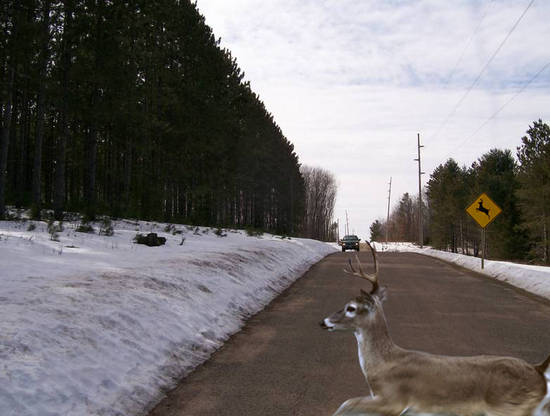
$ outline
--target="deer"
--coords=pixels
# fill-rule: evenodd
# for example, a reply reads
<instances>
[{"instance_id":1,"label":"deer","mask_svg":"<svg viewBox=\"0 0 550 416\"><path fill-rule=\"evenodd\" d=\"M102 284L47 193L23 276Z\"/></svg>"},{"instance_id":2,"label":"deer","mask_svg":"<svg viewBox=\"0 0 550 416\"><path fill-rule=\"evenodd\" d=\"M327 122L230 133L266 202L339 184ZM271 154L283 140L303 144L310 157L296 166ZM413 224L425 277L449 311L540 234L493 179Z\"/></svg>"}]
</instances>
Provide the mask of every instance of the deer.
<instances>
[{"instance_id":1,"label":"deer","mask_svg":"<svg viewBox=\"0 0 550 416\"><path fill-rule=\"evenodd\" d=\"M489 213L490 209L485 208L483 205L483 199L480 199L479 203L478 201L478 208L476 208L476 210L487 215L488 218L490 218L490 214Z\"/></svg>"},{"instance_id":2,"label":"deer","mask_svg":"<svg viewBox=\"0 0 550 416\"><path fill-rule=\"evenodd\" d=\"M357 341L360 366L371 395L349 399L342 404L333 415L373 415L396 416L410 412L415 413L442 414L458 416L529 416L539 406L538 414L550 415L550 402L542 402L547 392L547 384L544 374L550 364L550 356L540 364L532 365L521 359L509 357L487 356L455 357L405 349L395 344L390 336L382 304L387 296L385 288L380 286L378 280L379 268L375 249L367 242L373 257L375 274L366 273L356 254L357 271L349 258L349 269L343 269L346 273L369 281L372 286L370 291L361 290L359 296L346 303L343 309L331 315L320 322L321 327L328 331L353 331Z\"/></svg>"}]
</instances>

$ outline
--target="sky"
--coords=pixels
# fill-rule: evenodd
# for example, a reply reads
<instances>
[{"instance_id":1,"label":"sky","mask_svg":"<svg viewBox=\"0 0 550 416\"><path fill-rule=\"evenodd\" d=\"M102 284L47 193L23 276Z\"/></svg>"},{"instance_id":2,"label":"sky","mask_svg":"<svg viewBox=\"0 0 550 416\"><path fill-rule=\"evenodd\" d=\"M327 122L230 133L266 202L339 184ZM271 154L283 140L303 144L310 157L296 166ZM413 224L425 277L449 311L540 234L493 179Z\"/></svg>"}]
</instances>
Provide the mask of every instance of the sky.
<instances>
[{"instance_id":1,"label":"sky","mask_svg":"<svg viewBox=\"0 0 550 416\"><path fill-rule=\"evenodd\" d=\"M418 194L417 134L421 135L422 189L434 169L452 156L460 165L469 166L492 148L510 149L514 155L526 131L535 120L550 121L550 1L544 0L378 0L197 0L197 6L223 47L231 51L254 91L258 94L287 138L292 142L302 164L327 169L335 176L338 187L335 215L343 235L347 210L350 230L364 240L370 237L369 227L375 219L386 219L389 183L392 177L391 206L395 207L403 193Z\"/></svg>"}]
</instances>

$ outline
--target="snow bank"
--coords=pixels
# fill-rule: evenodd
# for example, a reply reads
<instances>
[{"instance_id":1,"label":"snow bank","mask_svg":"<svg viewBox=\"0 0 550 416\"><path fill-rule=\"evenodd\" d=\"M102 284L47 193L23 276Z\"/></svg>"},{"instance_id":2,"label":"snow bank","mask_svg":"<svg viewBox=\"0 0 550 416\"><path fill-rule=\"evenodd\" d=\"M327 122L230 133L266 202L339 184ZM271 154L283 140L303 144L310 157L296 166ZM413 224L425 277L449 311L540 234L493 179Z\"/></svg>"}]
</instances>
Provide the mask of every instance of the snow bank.
<instances>
[{"instance_id":1,"label":"snow bank","mask_svg":"<svg viewBox=\"0 0 550 416\"><path fill-rule=\"evenodd\" d=\"M75 232L77 224L66 224L57 241L51 241L44 222L35 222L36 230L28 231L29 222L0 222L0 416L115 415L144 414L164 391L202 362L232 334L239 330L246 318L260 310L313 264L336 249L326 244L306 239L283 239L275 236L249 237L243 232L228 231L225 237L216 237L214 230L179 226L175 235L162 224L120 221L113 224L115 232L113 237ZM148 247L131 243L137 231L144 233L155 232L168 239L164 247Z\"/></svg>"},{"instance_id":2,"label":"snow bank","mask_svg":"<svg viewBox=\"0 0 550 416\"><path fill-rule=\"evenodd\" d=\"M489 276L550 300L550 267L525 265L515 263L499 261L485 260L484 269L481 269L481 259L475 257L441 251L428 247L422 249L410 243L376 243L377 251L412 252L419 253L444 260L485 275Z\"/></svg>"}]
</instances>

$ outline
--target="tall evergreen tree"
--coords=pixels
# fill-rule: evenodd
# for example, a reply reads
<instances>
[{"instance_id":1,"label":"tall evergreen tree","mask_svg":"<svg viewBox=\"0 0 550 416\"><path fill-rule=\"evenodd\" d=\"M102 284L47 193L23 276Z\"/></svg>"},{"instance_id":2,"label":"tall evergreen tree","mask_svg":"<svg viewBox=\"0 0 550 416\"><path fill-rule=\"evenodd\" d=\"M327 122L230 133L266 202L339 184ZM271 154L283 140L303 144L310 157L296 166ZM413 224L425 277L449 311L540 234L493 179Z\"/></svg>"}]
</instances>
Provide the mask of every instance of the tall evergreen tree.
<instances>
[{"instance_id":1,"label":"tall evergreen tree","mask_svg":"<svg viewBox=\"0 0 550 416\"><path fill-rule=\"evenodd\" d=\"M38 78L36 118L34 152L32 174L32 217L36 219L40 219L42 204L42 169L43 147L45 124L44 118L46 110L46 80L48 69L48 63L50 56L50 22L51 0L45 0L42 5L40 29L38 37L40 46L38 62Z\"/></svg>"},{"instance_id":2,"label":"tall evergreen tree","mask_svg":"<svg viewBox=\"0 0 550 416\"><path fill-rule=\"evenodd\" d=\"M25 0L21 2L3 1L0 7L0 114L0 213L4 208L4 200L10 204L31 205L37 218L41 208L54 209L56 217L61 218L64 210L79 210L89 218L100 214L240 227L252 226L282 233L293 233L301 229L305 195L299 161L294 149L260 99L243 80L243 74L231 52L222 49L193 2L171 0L120 2L89 0Z\"/></svg>"},{"instance_id":3,"label":"tall evergreen tree","mask_svg":"<svg viewBox=\"0 0 550 416\"><path fill-rule=\"evenodd\" d=\"M466 168L460 168L458 164L453 159L449 159L444 165L439 165L433 172L427 185L427 193L431 216L431 233L434 246L455 252L464 245L464 226L466 222L465 213L464 209L468 199L468 192L465 183L468 179L468 172Z\"/></svg>"},{"instance_id":4,"label":"tall evergreen tree","mask_svg":"<svg viewBox=\"0 0 550 416\"><path fill-rule=\"evenodd\" d=\"M481 157L472 167L475 172L477 183L477 193L486 192L497 205L502 209L502 213L487 228L487 235L488 257L501 259L521 259L525 257L526 243L526 235L519 229L520 215L516 192L519 186L516 176L516 164L510 150L492 149Z\"/></svg>"},{"instance_id":5,"label":"tall evergreen tree","mask_svg":"<svg viewBox=\"0 0 550 416\"><path fill-rule=\"evenodd\" d=\"M414 207L413 202L409 194L405 193L400 200L397 208L392 215L392 219L394 223L393 229L399 236L400 241L415 241L415 231L413 227L414 223Z\"/></svg>"},{"instance_id":6,"label":"tall evergreen tree","mask_svg":"<svg viewBox=\"0 0 550 416\"><path fill-rule=\"evenodd\" d=\"M12 1L5 1L1 9L1 15L2 35L0 43L1 51L1 58L0 77L2 80L2 87L0 90L0 219L4 218L5 212L6 199L8 179L8 153L10 150L10 142L13 129L14 109L14 102L16 94L16 78L19 74L18 62L21 58L18 52L22 42L21 28L23 19L23 13L24 5L18 2Z\"/></svg>"},{"instance_id":7,"label":"tall evergreen tree","mask_svg":"<svg viewBox=\"0 0 550 416\"><path fill-rule=\"evenodd\" d=\"M370 229L370 241L381 241L384 239L383 230L383 224L377 219L371 224Z\"/></svg>"},{"instance_id":8,"label":"tall evergreen tree","mask_svg":"<svg viewBox=\"0 0 550 416\"><path fill-rule=\"evenodd\" d=\"M527 135L522 138L522 145L517 148L517 155L519 162L518 179L521 186L517 191L521 207L525 220L524 224L529 232L531 247L531 254L534 258L547 264L550 262L549 234L550 222L550 127L540 119L527 129Z\"/></svg>"}]
</instances>

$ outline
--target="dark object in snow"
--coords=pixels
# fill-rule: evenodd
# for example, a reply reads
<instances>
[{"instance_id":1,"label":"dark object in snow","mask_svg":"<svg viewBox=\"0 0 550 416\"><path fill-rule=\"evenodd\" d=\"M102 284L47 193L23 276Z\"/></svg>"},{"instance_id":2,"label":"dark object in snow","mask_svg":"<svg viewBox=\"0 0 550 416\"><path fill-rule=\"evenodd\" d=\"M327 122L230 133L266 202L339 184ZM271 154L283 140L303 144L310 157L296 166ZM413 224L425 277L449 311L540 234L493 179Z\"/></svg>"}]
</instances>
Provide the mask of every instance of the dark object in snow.
<instances>
[{"instance_id":1,"label":"dark object in snow","mask_svg":"<svg viewBox=\"0 0 550 416\"><path fill-rule=\"evenodd\" d=\"M139 233L134 237L134 241L138 244L143 244L148 246L151 247L164 245L167 239L163 237L159 237L156 233L150 233L146 235L140 234Z\"/></svg>"},{"instance_id":2,"label":"dark object in snow","mask_svg":"<svg viewBox=\"0 0 550 416\"><path fill-rule=\"evenodd\" d=\"M93 226L86 222L82 222L75 230L76 232L87 233L94 233L95 231L93 227Z\"/></svg>"},{"instance_id":3,"label":"dark object in snow","mask_svg":"<svg viewBox=\"0 0 550 416\"><path fill-rule=\"evenodd\" d=\"M58 233L63 231L64 230L63 226L62 221L58 221L57 225L56 223L52 218L48 223L47 228L50 235L50 240L58 242L59 240L59 235Z\"/></svg>"},{"instance_id":4,"label":"dark object in snow","mask_svg":"<svg viewBox=\"0 0 550 416\"><path fill-rule=\"evenodd\" d=\"M264 233L263 230L251 227L247 227L245 230L247 235L250 237L256 237L260 238L262 237Z\"/></svg>"},{"instance_id":5,"label":"dark object in snow","mask_svg":"<svg viewBox=\"0 0 550 416\"><path fill-rule=\"evenodd\" d=\"M102 219L100 227L99 235L112 236L114 235L114 230L111 219L107 216Z\"/></svg>"},{"instance_id":6,"label":"dark object in snow","mask_svg":"<svg viewBox=\"0 0 550 416\"><path fill-rule=\"evenodd\" d=\"M219 227L215 232L215 234L219 237L227 237L227 235L222 228Z\"/></svg>"}]
</instances>

